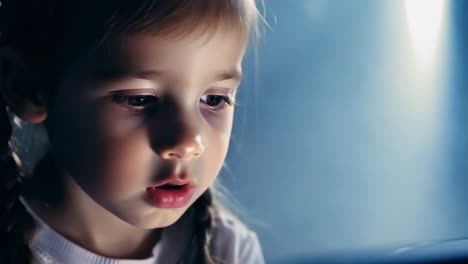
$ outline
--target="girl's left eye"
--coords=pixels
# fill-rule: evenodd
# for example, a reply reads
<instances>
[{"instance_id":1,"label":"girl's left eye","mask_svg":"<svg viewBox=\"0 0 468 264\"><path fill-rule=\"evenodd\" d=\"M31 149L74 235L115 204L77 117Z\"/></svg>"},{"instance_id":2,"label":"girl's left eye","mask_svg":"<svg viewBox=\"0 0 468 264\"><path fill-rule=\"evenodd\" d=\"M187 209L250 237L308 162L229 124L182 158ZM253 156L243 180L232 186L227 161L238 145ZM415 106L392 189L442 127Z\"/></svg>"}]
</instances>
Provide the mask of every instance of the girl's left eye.
<instances>
[{"instance_id":1,"label":"girl's left eye","mask_svg":"<svg viewBox=\"0 0 468 264\"><path fill-rule=\"evenodd\" d=\"M215 111L223 110L226 105L235 106L235 104L231 98L227 96L221 95L205 95L200 98L200 101L206 105L210 110Z\"/></svg>"},{"instance_id":2,"label":"girl's left eye","mask_svg":"<svg viewBox=\"0 0 468 264\"><path fill-rule=\"evenodd\" d=\"M112 97L112 101L118 104L125 104L126 107L133 111L140 111L155 105L158 101L158 97L151 95L113 95Z\"/></svg>"}]
</instances>

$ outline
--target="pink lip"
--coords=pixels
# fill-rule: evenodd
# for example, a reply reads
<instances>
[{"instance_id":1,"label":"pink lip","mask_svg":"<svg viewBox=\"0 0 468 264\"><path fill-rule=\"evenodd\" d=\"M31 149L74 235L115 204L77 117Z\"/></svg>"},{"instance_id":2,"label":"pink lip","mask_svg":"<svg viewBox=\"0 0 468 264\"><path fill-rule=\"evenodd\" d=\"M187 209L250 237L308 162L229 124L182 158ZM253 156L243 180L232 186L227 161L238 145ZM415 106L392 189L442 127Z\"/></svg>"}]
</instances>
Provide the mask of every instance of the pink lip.
<instances>
[{"instance_id":1,"label":"pink lip","mask_svg":"<svg viewBox=\"0 0 468 264\"><path fill-rule=\"evenodd\" d=\"M193 193L193 185L190 181L186 180L174 179L170 179L165 181L154 186L147 187L146 190L149 198L149 202L154 206L160 208L178 208L186 206L188 204ZM177 185L177 188L162 188L160 187L166 184Z\"/></svg>"}]
</instances>

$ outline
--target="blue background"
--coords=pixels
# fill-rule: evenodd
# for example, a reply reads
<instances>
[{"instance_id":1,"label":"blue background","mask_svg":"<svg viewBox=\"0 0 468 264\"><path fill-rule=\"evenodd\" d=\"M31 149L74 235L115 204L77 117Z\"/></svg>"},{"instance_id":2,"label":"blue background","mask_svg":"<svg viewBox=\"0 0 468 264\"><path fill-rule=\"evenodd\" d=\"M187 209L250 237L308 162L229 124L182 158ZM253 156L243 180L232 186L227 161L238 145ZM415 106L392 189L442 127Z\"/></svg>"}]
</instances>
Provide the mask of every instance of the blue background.
<instances>
[{"instance_id":1,"label":"blue background","mask_svg":"<svg viewBox=\"0 0 468 264\"><path fill-rule=\"evenodd\" d=\"M466 46L468 1L446 1L447 8L444 26L438 38L440 42L436 62L429 65L417 61L412 42L403 0L296 0L292 1L266 0L266 18L270 25L259 43L259 66L255 68L251 52L243 67L247 75L241 87L230 149L225 168L220 175L220 180L235 200L234 207L245 209L242 217L258 233L267 260L271 261L296 256L339 252L347 250L395 247L424 241L463 237L468 235L468 173L467 93L466 84L467 51ZM255 79L255 69L260 73Z\"/></svg>"}]
</instances>

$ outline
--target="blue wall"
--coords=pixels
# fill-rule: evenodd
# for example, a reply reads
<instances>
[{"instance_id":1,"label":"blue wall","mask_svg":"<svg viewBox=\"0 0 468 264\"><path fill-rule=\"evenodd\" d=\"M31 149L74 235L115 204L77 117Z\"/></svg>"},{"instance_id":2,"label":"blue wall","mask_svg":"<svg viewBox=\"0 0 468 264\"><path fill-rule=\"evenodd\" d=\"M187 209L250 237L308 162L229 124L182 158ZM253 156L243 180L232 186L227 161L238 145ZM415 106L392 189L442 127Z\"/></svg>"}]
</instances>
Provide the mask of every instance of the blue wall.
<instances>
[{"instance_id":1,"label":"blue wall","mask_svg":"<svg viewBox=\"0 0 468 264\"><path fill-rule=\"evenodd\" d=\"M468 234L468 196L465 192L467 167L464 161L468 147L466 133L467 93L462 84L466 78L464 73L453 74L459 54L451 37L460 33L461 23L450 8L460 10L463 1L447 1L447 23L441 34L437 61L430 65L421 64L416 58L406 17L403 0L355 0L351 1L329 0L267 0L267 19L271 26L259 44L259 84L255 87L252 63L246 62L247 77L242 85L239 99L241 106L238 110L226 169L221 174L221 180L230 192L247 211L250 224L259 234L267 260L282 259L289 256L402 245L423 241L460 237Z\"/></svg>"}]
</instances>

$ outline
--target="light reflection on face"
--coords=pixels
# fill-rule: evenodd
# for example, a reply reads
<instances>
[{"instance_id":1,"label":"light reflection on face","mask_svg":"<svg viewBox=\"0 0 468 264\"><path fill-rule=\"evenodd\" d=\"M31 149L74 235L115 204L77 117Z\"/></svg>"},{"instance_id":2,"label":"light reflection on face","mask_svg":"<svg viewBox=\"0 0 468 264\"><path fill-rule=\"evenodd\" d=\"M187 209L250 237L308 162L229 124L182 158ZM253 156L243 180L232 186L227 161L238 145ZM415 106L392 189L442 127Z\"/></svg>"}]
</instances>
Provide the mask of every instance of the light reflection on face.
<instances>
[{"instance_id":1,"label":"light reflection on face","mask_svg":"<svg viewBox=\"0 0 468 264\"><path fill-rule=\"evenodd\" d=\"M50 116L51 121L49 130L52 146L61 164L75 183L90 197L102 207L122 220L135 226L147 228L164 227L176 221L188 208L212 183L221 168L227 152L234 112L232 105L240 79L241 63L245 47L245 35L234 30L219 30L209 38L188 36L180 38L171 38L137 34L129 36L114 43L113 52L98 52L80 60L58 89ZM193 194L188 204L182 207L165 209L150 205L145 198L146 188L169 178L189 179L194 185Z\"/></svg>"}]
</instances>

